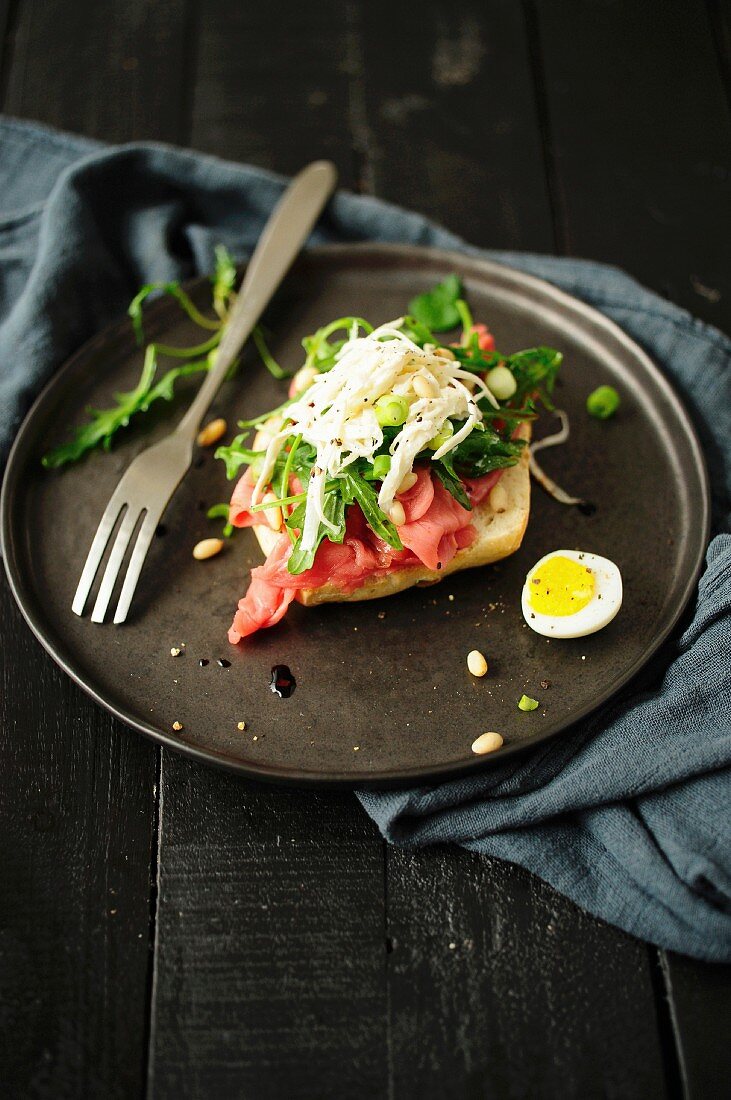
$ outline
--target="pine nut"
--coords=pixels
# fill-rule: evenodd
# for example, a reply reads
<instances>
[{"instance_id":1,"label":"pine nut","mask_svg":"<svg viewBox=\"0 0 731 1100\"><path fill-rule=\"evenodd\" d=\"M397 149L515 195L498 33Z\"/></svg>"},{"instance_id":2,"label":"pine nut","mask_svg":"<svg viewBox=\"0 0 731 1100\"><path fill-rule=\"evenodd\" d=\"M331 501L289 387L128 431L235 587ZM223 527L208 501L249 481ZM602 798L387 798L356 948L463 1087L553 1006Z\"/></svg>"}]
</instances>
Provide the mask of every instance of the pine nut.
<instances>
[{"instance_id":1,"label":"pine nut","mask_svg":"<svg viewBox=\"0 0 731 1100\"><path fill-rule=\"evenodd\" d=\"M227 429L226 419L219 418L212 421L203 428L198 434L197 439L197 443L199 447L209 447L219 441L225 433Z\"/></svg>"},{"instance_id":2,"label":"pine nut","mask_svg":"<svg viewBox=\"0 0 731 1100\"><path fill-rule=\"evenodd\" d=\"M501 513L506 511L508 502L507 492L503 485L499 483L494 486L489 495L489 503L491 508L497 513Z\"/></svg>"},{"instance_id":3,"label":"pine nut","mask_svg":"<svg viewBox=\"0 0 731 1100\"><path fill-rule=\"evenodd\" d=\"M397 527L403 525L406 520L405 511L402 504L396 500L392 505L389 511L389 517L392 523Z\"/></svg>"},{"instance_id":4,"label":"pine nut","mask_svg":"<svg viewBox=\"0 0 731 1100\"><path fill-rule=\"evenodd\" d=\"M293 391L296 395L302 392L312 383L319 373L314 366L304 366L293 376Z\"/></svg>"},{"instance_id":5,"label":"pine nut","mask_svg":"<svg viewBox=\"0 0 731 1100\"><path fill-rule=\"evenodd\" d=\"M269 526L275 531L281 530L283 521L281 505L275 506L264 509L264 515ZM265 493L262 499L262 504L268 504L278 499L272 491Z\"/></svg>"},{"instance_id":6,"label":"pine nut","mask_svg":"<svg viewBox=\"0 0 731 1100\"><path fill-rule=\"evenodd\" d=\"M396 495L408 492L418 481L418 475L413 471L406 474L398 487Z\"/></svg>"},{"instance_id":7,"label":"pine nut","mask_svg":"<svg viewBox=\"0 0 731 1100\"><path fill-rule=\"evenodd\" d=\"M467 661L468 670L473 676L480 677L484 677L488 670L488 664L483 654L480 651L474 650L468 654Z\"/></svg>"},{"instance_id":8,"label":"pine nut","mask_svg":"<svg viewBox=\"0 0 731 1100\"><path fill-rule=\"evenodd\" d=\"M414 391L418 397L425 398L431 398L436 397L438 392L436 387L430 379L422 375L415 375L412 383Z\"/></svg>"},{"instance_id":9,"label":"pine nut","mask_svg":"<svg viewBox=\"0 0 731 1100\"><path fill-rule=\"evenodd\" d=\"M222 539L214 538L208 538L197 543L193 549L193 557L197 560L205 560L218 554L224 548L224 543Z\"/></svg>"},{"instance_id":10,"label":"pine nut","mask_svg":"<svg viewBox=\"0 0 731 1100\"><path fill-rule=\"evenodd\" d=\"M473 752L480 755L495 751L503 746L504 740L500 733L494 732L486 732L481 735L473 742L471 747Z\"/></svg>"},{"instance_id":11,"label":"pine nut","mask_svg":"<svg viewBox=\"0 0 731 1100\"><path fill-rule=\"evenodd\" d=\"M450 360L455 360L456 358L455 354L451 349L444 347L438 347L435 354L443 358Z\"/></svg>"}]
</instances>

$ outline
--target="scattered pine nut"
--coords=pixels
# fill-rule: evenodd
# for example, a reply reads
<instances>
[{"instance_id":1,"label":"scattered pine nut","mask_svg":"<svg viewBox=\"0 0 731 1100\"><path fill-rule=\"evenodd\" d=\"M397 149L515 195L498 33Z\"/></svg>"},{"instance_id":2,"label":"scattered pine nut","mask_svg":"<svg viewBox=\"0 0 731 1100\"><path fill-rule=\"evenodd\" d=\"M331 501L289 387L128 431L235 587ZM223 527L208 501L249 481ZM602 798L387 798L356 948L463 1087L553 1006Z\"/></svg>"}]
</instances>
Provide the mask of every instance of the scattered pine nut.
<instances>
[{"instance_id":1,"label":"scattered pine nut","mask_svg":"<svg viewBox=\"0 0 731 1100\"><path fill-rule=\"evenodd\" d=\"M406 518L405 511L402 504L395 500L389 511L389 517L392 523L397 527L405 524Z\"/></svg>"},{"instance_id":2,"label":"scattered pine nut","mask_svg":"<svg viewBox=\"0 0 731 1100\"><path fill-rule=\"evenodd\" d=\"M173 730L178 731L183 730L183 725L177 720L173 722L172 726Z\"/></svg>"},{"instance_id":3,"label":"scattered pine nut","mask_svg":"<svg viewBox=\"0 0 731 1100\"><path fill-rule=\"evenodd\" d=\"M264 515L267 522L271 529L275 531L280 531L283 523L282 511L281 506L277 505L264 509ZM278 499L273 492L269 491L262 497L262 504L268 504Z\"/></svg>"},{"instance_id":4,"label":"scattered pine nut","mask_svg":"<svg viewBox=\"0 0 731 1100\"><path fill-rule=\"evenodd\" d=\"M224 543L222 539L214 538L208 538L197 543L193 549L193 557L197 560L205 560L218 554L224 548Z\"/></svg>"},{"instance_id":5,"label":"scattered pine nut","mask_svg":"<svg viewBox=\"0 0 731 1100\"><path fill-rule=\"evenodd\" d=\"M197 443L199 447L209 447L219 441L226 432L227 428L226 420L222 418L217 418L206 425L198 434L197 439Z\"/></svg>"},{"instance_id":6,"label":"scattered pine nut","mask_svg":"<svg viewBox=\"0 0 731 1100\"><path fill-rule=\"evenodd\" d=\"M299 394L310 386L319 373L314 366L305 366L296 372L293 378L293 391L295 395Z\"/></svg>"},{"instance_id":7,"label":"scattered pine nut","mask_svg":"<svg viewBox=\"0 0 731 1100\"><path fill-rule=\"evenodd\" d=\"M468 670L474 677L484 677L488 670L488 664L483 654L480 651L474 650L468 654L467 661Z\"/></svg>"},{"instance_id":8,"label":"scattered pine nut","mask_svg":"<svg viewBox=\"0 0 731 1100\"><path fill-rule=\"evenodd\" d=\"M505 487L499 483L494 486L489 495L489 503L492 509L497 513L505 512L508 502L507 492Z\"/></svg>"},{"instance_id":9,"label":"scattered pine nut","mask_svg":"<svg viewBox=\"0 0 731 1100\"><path fill-rule=\"evenodd\" d=\"M432 398L437 396L437 389L433 382L428 378L422 375L415 375L412 383L415 394L421 398Z\"/></svg>"},{"instance_id":10,"label":"scattered pine nut","mask_svg":"<svg viewBox=\"0 0 731 1100\"><path fill-rule=\"evenodd\" d=\"M489 753L497 750L503 746L504 740L500 733L494 732L486 732L479 736L472 744L471 748L474 753L480 755Z\"/></svg>"},{"instance_id":11,"label":"scattered pine nut","mask_svg":"<svg viewBox=\"0 0 731 1100\"><path fill-rule=\"evenodd\" d=\"M245 721L241 721L237 723L237 726L238 730L242 731L246 730L246 723Z\"/></svg>"},{"instance_id":12,"label":"scattered pine nut","mask_svg":"<svg viewBox=\"0 0 731 1100\"><path fill-rule=\"evenodd\" d=\"M415 485L418 480L418 475L412 471L405 475L397 490L396 494L397 496L407 492Z\"/></svg>"}]
</instances>

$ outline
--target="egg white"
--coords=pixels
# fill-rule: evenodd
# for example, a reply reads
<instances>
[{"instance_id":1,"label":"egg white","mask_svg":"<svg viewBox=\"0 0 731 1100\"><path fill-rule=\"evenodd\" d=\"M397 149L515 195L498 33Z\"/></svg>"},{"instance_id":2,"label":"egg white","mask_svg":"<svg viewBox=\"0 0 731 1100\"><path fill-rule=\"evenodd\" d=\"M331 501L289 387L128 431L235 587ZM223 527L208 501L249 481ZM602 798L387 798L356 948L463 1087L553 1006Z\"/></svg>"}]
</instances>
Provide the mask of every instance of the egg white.
<instances>
[{"instance_id":1,"label":"egg white","mask_svg":"<svg viewBox=\"0 0 731 1100\"><path fill-rule=\"evenodd\" d=\"M614 619L622 604L623 591L621 574L617 566L609 559L583 551L567 550L556 550L544 556L531 569L527 575L522 593L522 612L528 626L537 633L547 637L565 639L584 637L603 628ZM537 612L530 603L530 579L537 569L551 558L565 557L590 569L594 577L594 590L590 601L574 614L562 616L548 615Z\"/></svg>"}]
</instances>

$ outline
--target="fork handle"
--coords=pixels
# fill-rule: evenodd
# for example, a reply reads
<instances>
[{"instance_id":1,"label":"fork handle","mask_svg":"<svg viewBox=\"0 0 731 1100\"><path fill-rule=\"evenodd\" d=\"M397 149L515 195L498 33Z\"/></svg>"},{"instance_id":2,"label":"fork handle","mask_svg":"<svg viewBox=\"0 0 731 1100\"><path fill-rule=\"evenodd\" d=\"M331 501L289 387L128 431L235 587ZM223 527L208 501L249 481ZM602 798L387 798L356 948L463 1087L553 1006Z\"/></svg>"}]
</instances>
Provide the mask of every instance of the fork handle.
<instances>
[{"instance_id":1,"label":"fork handle","mask_svg":"<svg viewBox=\"0 0 731 1100\"><path fill-rule=\"evenodd\" d=\"M193 439L207 410L219 389L236 357L304 244L337 183L337 170L330 161L316 161L304 168L291 182L269 217L252 256L212 367L189 408L176 429L176 433Z\"/></svg>"}]
</instances>

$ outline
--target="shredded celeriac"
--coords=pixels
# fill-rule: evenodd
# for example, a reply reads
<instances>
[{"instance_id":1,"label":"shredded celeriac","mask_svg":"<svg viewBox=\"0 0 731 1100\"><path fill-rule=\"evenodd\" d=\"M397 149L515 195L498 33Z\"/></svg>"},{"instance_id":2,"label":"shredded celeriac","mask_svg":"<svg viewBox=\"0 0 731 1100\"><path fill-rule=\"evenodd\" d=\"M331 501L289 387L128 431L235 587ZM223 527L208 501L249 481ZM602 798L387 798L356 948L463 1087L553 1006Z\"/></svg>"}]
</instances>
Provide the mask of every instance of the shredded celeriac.
<instances>
[{"instance_id":1,"label":"shredded celeriac","mask_svg":"<svg viewBox=\"0 0 731 1100\"><path fill-rule=\"evenodd\" d=\"M496 409L499 405L480 377L462 368L457 360L439 354L439 349L422 348L399 329L400 318L359 337L355 331L339 352L332 370L319 376L286 411L287 423L269 442L251 500L257 503L272 474L278 456L286 439L295 433L316 448L317 457L307 489L307 500L302 535L302 548L308 550L315 546L319 524L334 530L323 511L326 479L340 476L359 457L371 462L385 438L373 407L379 398L392 395L407 399L408 414L390 447L391 465L379 491L378 506L388 515L400 484L413 467L416 456L438 434L448 419L464 420L464 425L433 452L432 459L438 459L459 445L484 418L476 400L485 396ZM414 379L421 377L434 395L421 398L414 389Z\"/></svg>"},{"instance_id":2,"label":"shredded celeriac","mask_svg":"<svg viewBox=\"0 0 731 1100\"><path fill-rule=\"evenodd\" d=\"M570 425L568 416L565 411L556 409L553 414L559 419L561 426L559 431L531 445L529 462L530 472L541 485L557 502L568 505L580 505L586 503L583 499L571 496L567 493L552 479L545 472L534 457L536 452L542 449L562 444L568 440L570 433Z\"/></svg>"}]
</instances>

